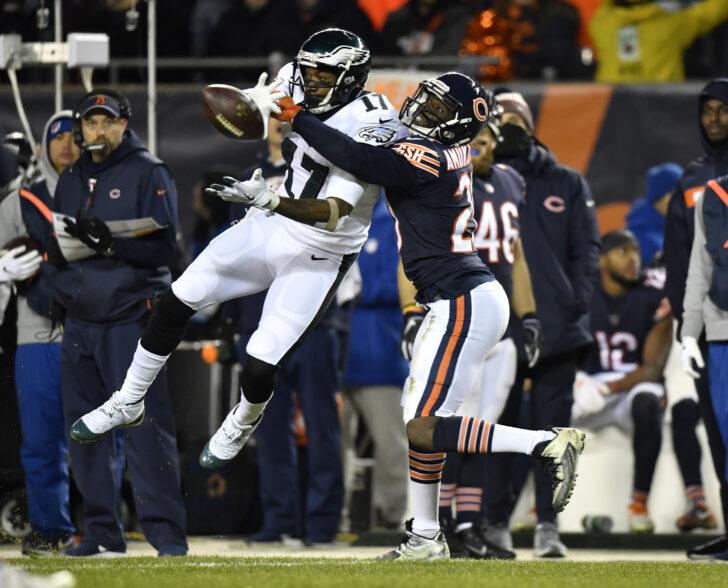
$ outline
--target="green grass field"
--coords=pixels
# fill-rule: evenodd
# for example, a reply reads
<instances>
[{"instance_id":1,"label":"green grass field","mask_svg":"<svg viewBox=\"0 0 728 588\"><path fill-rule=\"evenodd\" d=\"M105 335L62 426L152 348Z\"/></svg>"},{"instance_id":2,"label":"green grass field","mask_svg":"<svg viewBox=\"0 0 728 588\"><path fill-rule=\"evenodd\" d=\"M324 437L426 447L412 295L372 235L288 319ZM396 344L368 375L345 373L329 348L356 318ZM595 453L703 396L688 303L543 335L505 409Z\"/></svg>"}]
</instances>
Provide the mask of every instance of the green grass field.
<instances>
[{"instance_id":1,"label":"green grass field","mask_svg":"<svg viewBox=\"0 0 728 588\"><path fill-rule=\"evenodd\" d=\"M728 587L728 564L620 562L551 562L535 561L513 562L489 562L465 560L426 563L408 562L374 562L360 559L256 558L191 556L186 558L131 557L112 560L71 561L64 559L15 560L10 562L36 574L47 574L64 569L73 573L77 580L77 588L177 588L200 587L207 588L258 587L265 588L314 586L318 588L340 587L347 588L398 588L403 587L436 588L450 586L469 588L473 586L542 587L556 588L630 586L709 588L713 586Z\"/></svg>"}]
</instances>

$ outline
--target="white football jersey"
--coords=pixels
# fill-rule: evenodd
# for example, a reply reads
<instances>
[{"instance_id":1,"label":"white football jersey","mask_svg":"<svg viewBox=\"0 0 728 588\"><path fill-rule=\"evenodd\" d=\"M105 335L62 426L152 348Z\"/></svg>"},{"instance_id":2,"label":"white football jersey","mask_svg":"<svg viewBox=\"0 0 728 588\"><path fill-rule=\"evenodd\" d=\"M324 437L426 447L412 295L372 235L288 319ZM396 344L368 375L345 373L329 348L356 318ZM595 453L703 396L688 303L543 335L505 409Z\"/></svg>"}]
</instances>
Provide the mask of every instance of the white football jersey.
<instances>
[{"instance_id":1,"label":"white football jersey","mask_svg":"<svg viewBox=\"0 0 728 588\"><path fill-rule=\"evenodd\" d=\"M300 241L335 253L346 254L357 252L366 241L373 209L381 190L381 186L360 181L350 174L336 167L305 142L302 137L293 131L290 125L283 124L282 153L289 166L284 180L278 190L279 195L291 198L340 198L353 206L352 213L340 218L335 231L324 230L325 222L313 226L286 219L289 230ZM340 108L324 120L325 124L340 131L354 140L376 146L389 144L398 138L400 124L397 112L385 96L374 93L366 93ZM295 70L293 64L289 63L282 68L277 76L285 81L278 89L286 93L291 92L295 103L302 103L304 96L300 86L291 86L289 82Z\"/></svg>"}]
</instances>

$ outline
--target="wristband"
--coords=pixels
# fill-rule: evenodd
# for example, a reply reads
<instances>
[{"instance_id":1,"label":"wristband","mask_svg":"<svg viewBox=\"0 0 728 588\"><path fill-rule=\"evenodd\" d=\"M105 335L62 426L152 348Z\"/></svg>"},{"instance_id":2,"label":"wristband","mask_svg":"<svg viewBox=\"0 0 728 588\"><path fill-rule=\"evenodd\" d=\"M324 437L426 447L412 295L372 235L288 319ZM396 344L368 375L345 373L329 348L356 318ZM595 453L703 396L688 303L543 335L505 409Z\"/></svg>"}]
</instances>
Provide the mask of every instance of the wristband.
<instances>
[{"instance_id":1,"label":"wristband","mask_svg":"<svg viewBox=\"0 0 728 588\"><path fill-rule=\"evenodd\" d=\"M338 203L332 198L326 198L330 208L330 213L328 221L324 229L330 231L334 231L337 226L339 218L339 210Z\"/></svg>"}]
</instances>

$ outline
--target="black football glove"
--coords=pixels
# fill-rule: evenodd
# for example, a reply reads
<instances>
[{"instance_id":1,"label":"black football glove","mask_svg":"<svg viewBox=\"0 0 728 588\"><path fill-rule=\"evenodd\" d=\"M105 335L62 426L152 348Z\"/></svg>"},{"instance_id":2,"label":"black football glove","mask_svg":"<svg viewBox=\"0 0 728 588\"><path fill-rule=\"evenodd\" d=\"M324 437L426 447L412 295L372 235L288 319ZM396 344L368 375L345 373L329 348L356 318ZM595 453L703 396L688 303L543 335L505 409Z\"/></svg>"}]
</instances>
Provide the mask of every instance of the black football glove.
<instances>
[{"instance_id":1,"label":"black football glove","mask_svg":"<svg viewBox=\"0 0 728 588\"><path fill-rule=\"evenodd\" d=\"M75 221L68 218L64 218L64 222L66 226L66 230L72 237L76 238L100 255L109 256L113 255L113 237L108 227L102 220L97 217L85 217L81 215L79 211L76 215Z\"/></svg>"},{"instance_id":2,"label":"black football glove","mask_svg":"<svg viewBox=\"0 0 728 588\"><path fill-rule=\"evenodd\" d=\"M48 263L49 263L55 267L62 267L68 264L62 253L58 241L55 235L52 235L49 240L46 250L47 258Z\"/></svg>"},{"instance_id":3,"label":"black football glove","mask_svg":"<svg viewBox=\"0 0 728 588\"><path fill-rule=\"evenodd\" d=\"M527 313L522 318L522 325L525 349L528 361L528 367L533 368L539 360L543 343L543 338L541 330L541 325L540 321L535 313Z\"/></svg>"},{"instance_id":4,"label":"black football glove","mask_svg":"<svg viewBox=\"0 0 728 588\"><path fill-rule=\"evenodd\" d=\"M401 352L404 359L408 360L412 359L413 346L418 331L426 313L426 311L420 307L413 306L408 308L403 314L403 324L401 338Z\"/></svg>"}]
</instances>

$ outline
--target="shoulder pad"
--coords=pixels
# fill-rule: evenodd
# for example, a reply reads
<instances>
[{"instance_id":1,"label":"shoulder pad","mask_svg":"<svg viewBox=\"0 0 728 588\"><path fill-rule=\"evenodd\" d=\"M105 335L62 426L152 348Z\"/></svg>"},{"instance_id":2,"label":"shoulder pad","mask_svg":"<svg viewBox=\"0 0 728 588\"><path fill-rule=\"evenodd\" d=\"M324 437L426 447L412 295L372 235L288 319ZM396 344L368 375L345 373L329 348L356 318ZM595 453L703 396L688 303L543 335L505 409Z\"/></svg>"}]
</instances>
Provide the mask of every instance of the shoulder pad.
<instances>
[{"instance_id":1,"label":"shoulder pad","mask_svg":"<svg viewBox=\"0 0 728 588\"><path fill-rule=\"evenodd\" d=\"M410 164L439 178L440 165L441 161L439 152L433 149L414 138L409 137L395 143L392 149L406 159Z\"/></svg>"}]
</instances>

